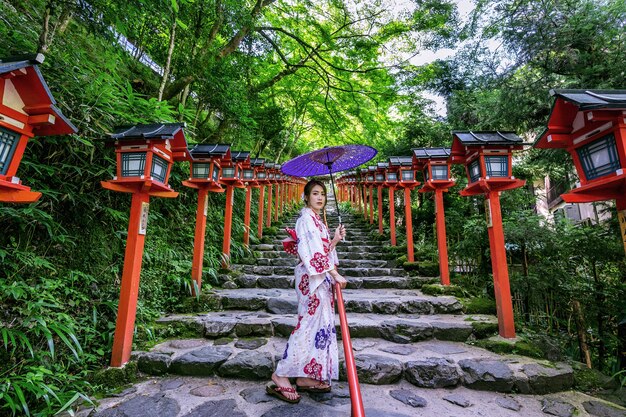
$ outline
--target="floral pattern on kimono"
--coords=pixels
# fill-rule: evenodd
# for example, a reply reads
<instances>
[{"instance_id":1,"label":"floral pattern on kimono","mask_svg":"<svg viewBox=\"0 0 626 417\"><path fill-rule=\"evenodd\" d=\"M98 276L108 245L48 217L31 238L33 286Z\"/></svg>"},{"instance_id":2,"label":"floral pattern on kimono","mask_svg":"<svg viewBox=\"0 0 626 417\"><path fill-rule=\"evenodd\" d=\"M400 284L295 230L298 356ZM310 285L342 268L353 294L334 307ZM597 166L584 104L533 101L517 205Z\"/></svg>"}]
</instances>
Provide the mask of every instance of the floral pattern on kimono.
<instances>
[{"instance_id":1,"label":"floral pattern on kimono","mask_svg":"<svg viewBox=\"0 0 626 417\"><path fill-rule=\"evenodd\" d=\"M298 299L298 322L291 335L284 353L276 368L276 375L291 377L307 377L329 383L338 377L338 354L335 324L334 301L332 288L335 280L327 273L338 265L336 250L330 250L330 238L328 230L319 216L312 209L304 208L296 222L297 246L300 262L295 269L295 288Z\"/></svg>"}]
</instances>

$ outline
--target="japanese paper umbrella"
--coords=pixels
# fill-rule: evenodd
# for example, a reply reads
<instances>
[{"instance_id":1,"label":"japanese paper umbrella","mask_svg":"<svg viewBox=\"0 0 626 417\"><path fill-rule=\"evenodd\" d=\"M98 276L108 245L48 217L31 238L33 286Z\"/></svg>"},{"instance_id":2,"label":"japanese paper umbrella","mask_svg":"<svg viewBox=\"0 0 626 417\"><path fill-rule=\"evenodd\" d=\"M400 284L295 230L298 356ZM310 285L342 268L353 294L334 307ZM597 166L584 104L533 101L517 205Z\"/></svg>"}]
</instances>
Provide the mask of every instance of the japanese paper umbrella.
<instances>
[{"instance_id":1,"label":"japanese paper umbrella","mask_svg":"<svg viewBox=\"0 0 626 417\"><path fill-rule=\"evenodd\" d=\"M365 145L344 145L342 146L326 147L296 157L282 165L281 170L284 174L301 177L330 175L333 194L335 193L333 173L349 170L365 163L372 159L378 153L375 148ZM339 208L335 197L336 207L340 224L342 223Z\"/></svg>"}]
</instances>

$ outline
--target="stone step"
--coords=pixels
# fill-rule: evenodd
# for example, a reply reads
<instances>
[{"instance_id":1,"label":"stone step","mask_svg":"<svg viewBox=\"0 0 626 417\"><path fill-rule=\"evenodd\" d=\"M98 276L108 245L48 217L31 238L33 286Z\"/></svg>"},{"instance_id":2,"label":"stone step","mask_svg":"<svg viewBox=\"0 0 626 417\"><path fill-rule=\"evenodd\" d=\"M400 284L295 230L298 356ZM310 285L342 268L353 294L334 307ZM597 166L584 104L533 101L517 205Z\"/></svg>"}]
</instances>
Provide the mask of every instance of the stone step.
<instances>
[{"instance_id":1,"label":"stone step","mask_svg":"<svg viewBox=\"0 0 626 417\"><path fill-rule=\"evenodd\" d=\"M376 339L366 338L352 342L359 381L364 384L383 385L393 384L403 379L420 388L441 388L463 386L472 389L507 393L515 391L524 394L542 394L567 390L573 386L573 372L570 365L512 355L500 355L462 343L430 340L422 342L402 344ZM218 375L225 378L269 380L277 362L282 356L286 343L284 338L269 337L269 338L207 340L203 339L189 339L169 341L157 345L149 352L134 353L140 371L154 375L170 374L190 376L209 376ZM345 381L346 376L342 343L339 343L340 371L340 380Z\"/></svg>"},{"instance_id":2,"label":"stone step","mask_svg":"<svg viewBox=\"0 0 626 417\"><path fill-rule=\"evenodd\" d=\"M475 339L490 334L483 329L490 327L497 332L497 320L495 316L483 315L417 315L399 314L391 318L385 315L358 313L349 313L348 317L351 338L377 338L398 343L407 343L433 339L465 342L471 337ZM272 314L264 312L236 311L211 312L195 315L173 315L161 317L157 322L171 330L188 335L193 335L210 339L228 337L289 336L298 321L296 312L290 312ZM340 337L339 319L335 319L337 333Z\"/></svg>"},{"instance_id":3,"label":"stone step","mask_svg":"<svg viewBox=\"0 0 626 417\"><path fill-rule=\"evenodd\" d=\"M389 245L389 243L375 240L368 236L361 237L353 237L347 238L337 247L337 251L338 250L343 247L354 246L361 246L365 243L367 243L367 246L378 247L380 251L384 247ZM272 244L277 245L282 245L283 239L287 237L285 233L285 236L280 236L272 241Z\"/></svg>"},{"instance_id":4,"label":"stone step","mask_svg":"<svg viewBox=\"0 0 626 417\"><path fill-rule=\"evenodd\" d=\"M250 380L216 376L200 377L167 375L162 377L149 377L120 392L104 398L98 397L94 405L84 406L74 414L78 417L143 416L162 417L188 417L211 416L236 417L284 417L291 416L344 417L351 415L351 401L347 382L334 381L331 392L326 394L312 393L301 393L302 399L297 405L289 404L267 394L264 389L269 380ZM517 394L475 390L460 386L453 388L420 388L403 379L393 384L378 385L359 383L366 417L387 417L446 416L467 417L485 416L509 417L592 416L624 416L624 409L580 392L572 391L544 394Z\"/></svg>"},{"instance_id":5,"label":"stone step","mask_svg":"<svg viewBox=\"0 0 626 417\"><path fill-rule=\"evenodd\" d=\"M378 252L371 252L361 253L355 252L353 253L344 253L338 254L340 258L340 261L345 260L357 260L361 259L372 260L381 260L385 258ZM281 250L259 251L256 252L259 257L259 259L263 258L268 259L275 259L282 258L295 259L294 255L289 254L283 250L281 245Z\"/></svg>"},{"instance_id":6,"label":"stone step","mask_svg":"<svg viewBox=\"0 0 626 417\"><path fill-rule=\"evenodd\" d=\"M338 254L347 253L361 253L365 252L374 253L381 253L383 246L369 245L359 245L341 246L337 247ZM282 244L258 244L254 245L251 245L251 249L255 251L265 252L268 251L284 251Z\"/></svg>"},{"instance_id":7,"label":"stone step","mask_svg":"<svg viewBox=\"0 0 626 417\"><path fill-rule=\"evenodd\" d=\"M343 268L370 267L387 267L390 262L386 260L376 259L366 260L368 259L340 259L340 267ZM258 258L256 261L258 266L287 266L293 268L300 262L298 260L294 255L289 258Z\"/></svg>"},{"instance_id":8,"label":"stone step","mask_svg":"<svg viewBox=\"0 0 626 417\"><path fill-rule=\"evenodd\" d=\"M343 291L346 312L359 313L373 313L393 315L398 314L461 314L463 305L455 298L450 296L433 296L423 295L419 290L387 289L367 290L363 289L353 290L347 289ZM288 313L297 311L297 303L295 291L291 289L284 289L241 288L235 289L211 290L207 297L211 299L216 309L226 309L263 310L274 313Z\"/></svg>"},{"instance_id":9,"label":"stone step","mask_svg":"<svg viewBox=\"0 0 626 417\"><path fill-rule=\"evenodd\" d=\"M402 277L390 276L385 276L381 277L348 277L347 289L358 289L362 288L369 289L379 289L390 288L397 289L420 288L425 279L421 277L412 277L406 276ZM273 275L269 276L248 274L245 274L234 278L234 282L238 288L295 288L295 279L294 275ZM230 279L229 275L225 275L224 278ZM433 278L428 278L427 281L431 282Z\"/></svg>"},{"instance_id":10,"label":"stone step","mask_svg":"<svg viewBox=\"0 0 626 417\"><path fill-rule=\"evenodd\" d=\"M401 268L362 267L354 268L345 267L340 260L340 273L347 277L371 277L394 276L406 276L406 271ZM239 270L247 274L271 276L274 275L287 275L294 272L294 268L290 266L256 265L233 265L232 269ZM361 261L366 263L375 261Z\"/></svg>"}]
</instances>

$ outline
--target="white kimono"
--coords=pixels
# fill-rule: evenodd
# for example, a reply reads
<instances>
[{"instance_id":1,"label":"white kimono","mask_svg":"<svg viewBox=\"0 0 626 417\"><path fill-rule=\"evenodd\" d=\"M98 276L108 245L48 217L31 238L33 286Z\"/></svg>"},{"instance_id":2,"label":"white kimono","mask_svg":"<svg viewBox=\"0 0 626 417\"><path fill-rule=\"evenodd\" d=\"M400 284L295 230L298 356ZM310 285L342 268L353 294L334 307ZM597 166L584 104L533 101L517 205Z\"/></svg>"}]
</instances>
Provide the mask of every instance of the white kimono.
<instances>
[{"instance_id":1,"label":"white kimono","mask_svg":"<svg viewBox=\"0 0 626 417\"><path fill-rule=\"evenodd\" d=\"M296 223L297 250L301 262L295 268L295 283L298 302L298 322L289 339L282 358L277 365L276 374L280 376L293 377L307 377L330 384L332 379L338 379L338 356L333 293L332 288L334 281L327 271L334 269L338 263L336 251L330 249L331 240L326 226L318 214L308 208L303 208Z\"/></svg>"}]
</instances>

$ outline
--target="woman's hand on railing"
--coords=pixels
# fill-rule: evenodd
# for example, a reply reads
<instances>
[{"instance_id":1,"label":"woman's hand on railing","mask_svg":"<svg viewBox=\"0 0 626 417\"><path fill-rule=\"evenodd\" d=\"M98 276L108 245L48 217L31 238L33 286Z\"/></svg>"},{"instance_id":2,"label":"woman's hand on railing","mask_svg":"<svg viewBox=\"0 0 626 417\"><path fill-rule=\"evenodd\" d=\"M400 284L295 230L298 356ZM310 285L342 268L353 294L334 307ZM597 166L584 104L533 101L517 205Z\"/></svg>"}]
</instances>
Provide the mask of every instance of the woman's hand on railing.
<instances>
[{"instance_id":1,"label":"woman's hand on railing","mask_svg":"<svg viewBox=\"0 0 626 417\"><path fill-rule=\"evenodd\" d=\"M347 280L335 270L331 270L330 273L334 280L342 289L346 288L347 282Z\"/></svg>"}]
</instances>

